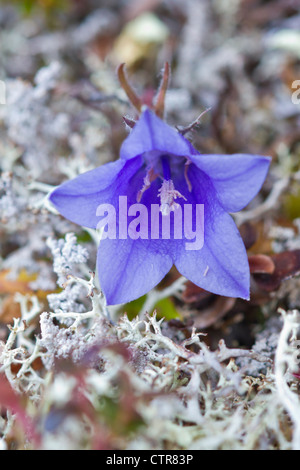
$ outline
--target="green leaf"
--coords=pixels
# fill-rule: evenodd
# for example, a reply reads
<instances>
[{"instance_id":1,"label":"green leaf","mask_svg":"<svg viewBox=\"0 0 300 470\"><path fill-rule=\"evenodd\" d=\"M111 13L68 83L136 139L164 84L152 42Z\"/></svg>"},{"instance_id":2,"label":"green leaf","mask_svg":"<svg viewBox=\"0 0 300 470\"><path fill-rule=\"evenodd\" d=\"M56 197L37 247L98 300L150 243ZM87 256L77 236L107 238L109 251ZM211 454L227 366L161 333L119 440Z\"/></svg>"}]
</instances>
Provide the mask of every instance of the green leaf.
<instances>
[{"instance_id":1,"label":"green leaf","mask_svg":"<svg viewBox=\"0 0 300 470\"><path fill-rule=\"evenodd\" d=\"M164 318L168 321L174 319L182 319L182 317L178 312L173 302L170 298L165 298L160 301L155 305L155 309L157 312L157 317L160 318Z\"/></svg>"},{"instance_id":2,"label":"green leaf","mask_svg":"<svg viewBox=\"0 0 300 470\"><path fill-rule=\"evenodd\" d=\"M165 318L167 321L173 319L182 319L182 316L178 312L172 300L168 298L166 298L157 302L153 310L156 310L158 318ZM125 305L124 310L127 314L129 320L131 320L137 316L143 310L143 306L145 303L147 297L146 295L138 299ZM148 312L151 314L153 312Z\"/></svg>"},{"instance_id":3,"label":"green leaf","mask_svg":"<svg viewBox=\"0 0 300 470\"><path fill-rule=\"evenodd\" d=\"M130 321L134 318L139 315L146 300L147 296L146 295L142 297L141 297L136 300L129 303L125 305L124 310L127 314L128 318Z\"/></svg>"},{"instance_id":4,"label":"green leaf","mask_svg":"<svg viewBox=\"0 0 300 470\"><path fill-rule=\"evenodd\" d=\"M290 221L300 217L300 188L296 193L292 194L291 193L285 196L283 204L285 212Z\"/></svg>"}]
</instances>

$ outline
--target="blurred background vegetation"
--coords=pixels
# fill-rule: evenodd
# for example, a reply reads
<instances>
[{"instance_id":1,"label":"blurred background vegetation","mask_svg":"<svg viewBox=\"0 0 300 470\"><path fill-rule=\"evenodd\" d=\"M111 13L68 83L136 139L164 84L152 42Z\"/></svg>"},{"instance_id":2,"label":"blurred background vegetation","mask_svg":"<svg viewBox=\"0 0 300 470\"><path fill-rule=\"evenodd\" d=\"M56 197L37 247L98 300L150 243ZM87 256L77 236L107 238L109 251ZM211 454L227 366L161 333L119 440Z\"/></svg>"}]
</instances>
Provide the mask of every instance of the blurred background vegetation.
<instances>
[{"instance_id":1,"label":"blurred background vegetation","mask_svg":"<svg viewBox=\"0 0 300 470\"><path fill-rule=\"evenodd\" d=\"M199 151L206 153L250 153L272 156L271 169L263 189L248 209L258 207L278 187L280 192L267 210L244 219L237 219L250 256L272 256L289 246L286 241L277 241L278 233L271 228L287 229L299 237L300 197L298 173L300 169L300 106L292 102L293 84L300 76L300 8L297 0L140 0L0 0L0 80L22 79L26 83L35 84L38 70L57 61L62 67L62 80L53 88L51 106L54 112L62 108L69 116L68 134L54 142L50 121L35 149L40 155L38 163L30 164L32 139L21 141L20 156L31 177L52 184L59 184L63 177L59 168L59 155L65 155L69 164L75 162L77 143L83 138L85 147L80 147L88 168L118 158L120 146L127 133L121 116L136 117L117 79L116 70L119 64L125 62L131 82L146 104L152 101L161 79L161 72L166 60L171 64L172 73L167 100L167 119L171 125L188 126L205 110L211 108L188 136ZM169 319L192 315L209 319L198 323L204 328L215 324L215 320L227 315L232 324L226 331L233 340L248 345L253 341L252 326L262 319L261 309L275 300L278 304L297 305L286 300L288 293L279 289L283 280L299 271L299 261L287 254L272 279L265 281L266 273L253 273L252 302L229 302L190 286L179 303L168 300L168 309L161 313ZM129 316L134 317L142 305L142 300L127 307ZM3 239L3 256L10 254L13 248L10 241ZM19 119L18 112L11 119L14 137L21 131L13 126ZM166 282L171 283L179 274L172 271ZM5 126L1 132L4 143L7 137ZM43 145L47 140L51 141L51 151ZM238 321L242 309L244 322Z\"/></svg>"}]
</instances>

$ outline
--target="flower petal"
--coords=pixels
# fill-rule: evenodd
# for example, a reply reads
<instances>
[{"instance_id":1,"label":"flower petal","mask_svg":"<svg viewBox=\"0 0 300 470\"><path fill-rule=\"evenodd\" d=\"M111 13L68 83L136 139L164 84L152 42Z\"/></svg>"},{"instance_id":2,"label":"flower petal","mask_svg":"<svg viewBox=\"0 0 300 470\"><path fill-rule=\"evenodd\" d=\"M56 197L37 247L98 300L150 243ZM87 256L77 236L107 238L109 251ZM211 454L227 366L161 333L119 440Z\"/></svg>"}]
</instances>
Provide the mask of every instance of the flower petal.
<instances>
[{"instance_id":1,"label":"flower petal","mask_svg":"<svg viewBox=\"0 0 300 470\"><path fill-rule=\"evenodd\" d=\"M191 158L192 162L200 169L206 173L211 179L219 200L225 211L230 212L236 212L242 210L256 195L259 191L266 177L271 159L271 158L262 156L245 154L223 155L194 155Z\"/></svg>"},{"instance_id":2,"label":"flower petal","mask_svg":"<svg viewBox=\"0 0 300 470\"><path fill-rule=\"evenodd\" d=\"M180 273L195 284L208 291L216 294L231 297L240 297L245 299L249 299L250 277L248 261L246 251L242 240L231 216L220 210L213 222L205 223L204 247L198 251L187 251L182 247L175 262L176 267Z\"/></svg>"},{"instance_id":3,"label":"flower petal","mask_svg":"<svg viewBox=\"0 0 300 470\"><path fill-rule=\"evenodd\" d=\"M200 250L188 251L185 242L177 246L177 251L175 255L175 265L180 273L192 282L206 290L223 296L249 298L250 276L247 254L243 241L231 216L225 212L215 196L215 191L207 175L191 165L190 179L193 190L190 194L190 203L204 203L204 245ZM179 189L183 184L181 180Z\"/></svg>"},{"instance_id":4,"label":"flower petal","mask_svg":"<svg viewBox=\"0 0 300 470\"><path fill-rule=\"evenodd\" d=\"M141 202L147 210L148 232L146 232L147 239L132 239L130 233L129 226L136 216L125 215L137 202L138 191L142 186L145 169L137 172L123 193L127 198L127 209L120 206L116 196L113 202L116 210L116 220L117 224L116 239L105 239L100 242L97 265L101 287L109 305L114 305L132 301L144 295L157 285L165 276L173 265L173 252L176 248L176 240L151 239L151 225L149 217L151 212L151 204L159 204L158 191L161 183L157 178L143 194ZM121 218L123 228L126 223L127 233L127 238L122 240L119 236Z\"/></svg>"},{"instance_id":5,"label":"flower petal","mask_svg":"<svg viewBox=\"0 0 300 470\"><path fill-rule=\"evenodd\" d=\"M171 268L173 263L171 256L166 252L162 250L162 245L159 240L156 242L152 240L132 240L129 238L125 240L113 240L107 239L100 242L97 266L101 287L106 297L108 305L115 305L129 302L138 298L144 295L157 285L165 276Z\"/></svg>"},{"instance_id":6,"label":"flower petal","mask_svg":"<svg viewBox=\"0 0 300 470\"><path fill-rule=\"evenodd\" d=\"M172 154L182 156L186 156L190 155L190 143L173 128L157 117L154 113L149 110L145 110L131 132L121 147L120 154L121 159L130 159L138 155L151 151L156 150L162 153L166 152Z\"/></svg>"},{"instance_id":7,"label":"flower petal","mask_svg":"<svg viewBox=\"0 0 300 470\"><path fill-rule=\"evenodd\" d=\"M54 190L51 194L49 199L55 207L64 217L77 224L96 229L99 219L96 215L98 204L111 203L117 188L120 191L129 185L130 180L142 166L142 159L138 157L127 162L119 160L115 162L109 163L80 175L72 180L66 182Z\"/></svg>"}]
</instances>

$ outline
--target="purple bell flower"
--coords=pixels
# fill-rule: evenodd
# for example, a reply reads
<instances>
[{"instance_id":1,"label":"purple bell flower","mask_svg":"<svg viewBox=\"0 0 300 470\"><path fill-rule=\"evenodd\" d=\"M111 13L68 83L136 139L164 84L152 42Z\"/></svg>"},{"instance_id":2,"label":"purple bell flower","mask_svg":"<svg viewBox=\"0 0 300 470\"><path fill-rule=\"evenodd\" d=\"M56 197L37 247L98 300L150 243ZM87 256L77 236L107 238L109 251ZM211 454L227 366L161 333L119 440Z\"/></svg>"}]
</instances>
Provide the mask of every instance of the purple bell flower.
<instances>
[{"instance_id":1,"label":"purple bell flower","mask_svg":"<svg viewBox=\"0 0 300 470\"><path fill-rule=\"evenodd\" d=\"M119 160L99 167L63 184L52 192L50 200L61 214L74 223L94 229L104 220L107 224L104 239L100 242L97 266L101 287L109 305L126 303L144 295L157 285L174 265L183 276L204 289L219 295L249 299L250 277L248 260L246 250L234 221L228 213L240 211L250 202L260 189L265 179L271 159L263 156L242 154L230 155L202 155L178 132L163 121L150 110L146 108L122 145ZM167 229L168 237L162 225L168 220ZM155 222L149 223L152 216ZM195 236L194 246L191 240ZM187 223L184 216L189 216Z\"/></svg>"}]
</instances>

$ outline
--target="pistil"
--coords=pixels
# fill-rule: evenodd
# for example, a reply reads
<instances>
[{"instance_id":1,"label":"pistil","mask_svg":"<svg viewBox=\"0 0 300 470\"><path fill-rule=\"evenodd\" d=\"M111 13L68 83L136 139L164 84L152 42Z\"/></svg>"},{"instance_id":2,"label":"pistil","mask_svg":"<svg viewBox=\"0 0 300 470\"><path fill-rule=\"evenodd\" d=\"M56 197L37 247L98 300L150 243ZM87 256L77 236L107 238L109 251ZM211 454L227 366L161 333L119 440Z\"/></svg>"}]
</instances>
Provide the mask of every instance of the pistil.
<instances>
[{"instance_id":1,"label":"pistil","mask_svg":"<svg viewBox=\"0 0 300 470\"><path fill-rule=\"evenodd\" d=\"M168 180L167 181L171 179L171 173L170 166L168 161L168 157L166 156L162 156L161 159L163 172L164 180Z\"/></svg>"}]
</instances>

